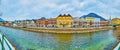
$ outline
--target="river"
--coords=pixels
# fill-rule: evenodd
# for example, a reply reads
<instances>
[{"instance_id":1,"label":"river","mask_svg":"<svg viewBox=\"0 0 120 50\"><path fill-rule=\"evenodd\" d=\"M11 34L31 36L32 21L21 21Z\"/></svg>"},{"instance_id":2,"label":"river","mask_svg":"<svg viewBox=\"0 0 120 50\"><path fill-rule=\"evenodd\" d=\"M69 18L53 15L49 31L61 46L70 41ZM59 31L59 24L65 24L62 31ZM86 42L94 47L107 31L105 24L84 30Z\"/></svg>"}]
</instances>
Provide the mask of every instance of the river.
<instances>
[{"instance_id":1,"label":"river","mask_svg":"<svg viewBox=\"0 0 120 50\"><path fill-rule=\"evenodd\" d=\"M115 43L116 45L118 41L119 41L115 34L113 30L102 31L98 32L91 33L75 34L57 34L53 33L55 34L45 33L38 33L34 32L26 31L23 30L10 28L6 27L0 26L0 30L2 34L3 33L6 35L10 42L12 42L13 45L16 46L17 50L112 50L113 46L115 46Z\"/></svg>"}]
</instances>

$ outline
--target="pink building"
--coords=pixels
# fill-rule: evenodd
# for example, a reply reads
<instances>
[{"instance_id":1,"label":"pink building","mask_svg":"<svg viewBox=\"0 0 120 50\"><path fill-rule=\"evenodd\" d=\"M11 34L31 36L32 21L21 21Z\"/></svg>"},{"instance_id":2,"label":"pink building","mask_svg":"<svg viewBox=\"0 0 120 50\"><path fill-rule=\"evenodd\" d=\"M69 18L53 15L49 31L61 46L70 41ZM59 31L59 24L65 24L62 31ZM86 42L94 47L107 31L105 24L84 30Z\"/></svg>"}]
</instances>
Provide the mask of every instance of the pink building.
<instances>
[{"instance_id":1,"label":"pink building","mask_svg":"<svg viewBox=\"0 0 120 50\"><path fill-rule=\"evenodd\" d=\"M48 20L48 27L56 27L56 18L51 18L49 19Z\"/></svg>"}]
</instances>

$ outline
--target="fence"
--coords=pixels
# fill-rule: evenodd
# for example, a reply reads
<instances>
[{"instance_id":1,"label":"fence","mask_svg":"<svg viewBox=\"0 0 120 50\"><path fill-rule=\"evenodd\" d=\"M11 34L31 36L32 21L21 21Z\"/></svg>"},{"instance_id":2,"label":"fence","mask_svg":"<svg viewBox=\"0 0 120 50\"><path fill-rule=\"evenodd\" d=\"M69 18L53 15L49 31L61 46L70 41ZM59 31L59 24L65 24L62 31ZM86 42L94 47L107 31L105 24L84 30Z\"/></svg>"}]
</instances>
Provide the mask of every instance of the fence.
<instances>
[{"instance_id":1,"label":"fence","mask_svg":"<svg viewBox=\"0 0 120 50\"><path fill-rule=\"evenodd\" d=\"M0 34L0 45L1 43L0 47L1 45L0 50L15 50L15 49L12 45L7 39L4 34Z\"/></svg>"}]
</instances>

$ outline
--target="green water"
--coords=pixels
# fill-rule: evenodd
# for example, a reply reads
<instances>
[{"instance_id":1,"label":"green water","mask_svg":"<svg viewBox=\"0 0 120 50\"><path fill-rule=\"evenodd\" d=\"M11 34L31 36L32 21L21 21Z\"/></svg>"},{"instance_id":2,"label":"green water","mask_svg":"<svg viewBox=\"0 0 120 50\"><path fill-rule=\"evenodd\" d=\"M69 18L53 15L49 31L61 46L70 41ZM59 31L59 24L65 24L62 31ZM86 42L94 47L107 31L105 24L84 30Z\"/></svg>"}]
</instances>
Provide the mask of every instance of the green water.
<instances>
[{"instance_id":1,"label":"green water","mask_svg":"<svg viewBox=\"0 0 120 50\"><path fill-rule=\"evenodd\" d=\"M104 31L91 33L77 34L56 34L42 33L38 33L26 31L21 30L17 29L9 28L1 26L0 27L0 31L6 35L8 39L12 42L13 46L14 44L18 50L111 50L116 43L117 43L117 39L114 35L113 30Z\"/></svg>"}]
</instances>

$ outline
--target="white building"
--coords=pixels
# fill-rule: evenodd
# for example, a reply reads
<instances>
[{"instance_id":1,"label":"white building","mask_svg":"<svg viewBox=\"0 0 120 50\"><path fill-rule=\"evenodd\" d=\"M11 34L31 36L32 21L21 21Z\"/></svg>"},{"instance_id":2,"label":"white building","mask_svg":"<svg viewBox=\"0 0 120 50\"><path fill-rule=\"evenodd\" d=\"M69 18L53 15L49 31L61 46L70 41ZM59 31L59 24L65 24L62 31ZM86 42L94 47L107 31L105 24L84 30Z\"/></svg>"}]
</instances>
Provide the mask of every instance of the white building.
<instances>
[{"instance_id":1,"label":"white building","mask_svg":"<svg viewBox=\"0 0 120 50\"><path fill-rule=\"evenodd\" d=\"M99 27L100 25L100 18L94 18L94 25L95 27Z\"/></svg>"},{"instance_id":2,"label":"white building","mask_svg":"<svg viewBox=\"0 0 120 50\"><path fill-rule=\"evenodd\" d=\"M80 20L81 22L80 18L77 17L73 19L73 27L77 27L75 28L80 27Z\"/></svg>"},{"instance_id":3,"label":"white building","mask_svg":"<svg viewBox=\"0 0 120 50\"><path fill-rule=\"evenodd\" d=\"M26 20L27 24L27 27L36 27L36 25L34 20Z\"/></svg>"}]
</instances>

